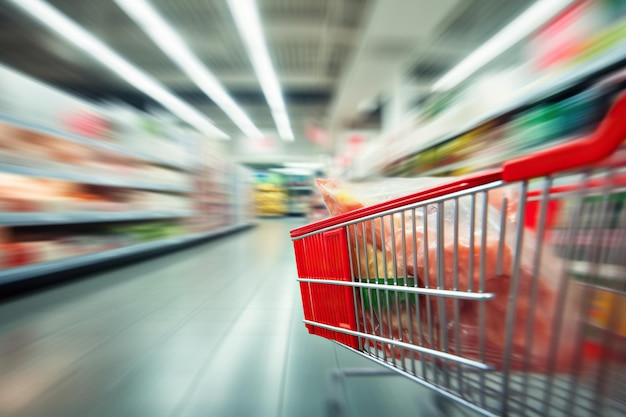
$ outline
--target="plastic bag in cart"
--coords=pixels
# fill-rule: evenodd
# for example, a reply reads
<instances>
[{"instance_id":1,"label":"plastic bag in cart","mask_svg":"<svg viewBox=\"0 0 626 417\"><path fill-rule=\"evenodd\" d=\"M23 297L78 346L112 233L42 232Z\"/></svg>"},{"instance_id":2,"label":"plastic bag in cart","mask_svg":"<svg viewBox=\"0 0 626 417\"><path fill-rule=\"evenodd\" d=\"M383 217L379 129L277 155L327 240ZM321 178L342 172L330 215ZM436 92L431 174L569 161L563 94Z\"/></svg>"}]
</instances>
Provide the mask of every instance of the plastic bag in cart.
<instances>
[{"instance_id":1,"label":"plastic bag in cart","mask_svg":"<svg viewBox=\"0 0 626 417\"><path fill-rule=\"evenodd\" d=\"M505 349L506 320L513 273L517 204L513 186L490 189L486 197L481 193L390 214L347 227L352 246L354 270L360 279L384 284L415 285L419 287L469 292L493 293L495 297L486 301L446 298L439 296L409 296L401 291L372 291L362 290L359 302L364 304L360 310L361 320L365 332L404 341L482 361L496 368L501 368ZM532 274L537 242L532 230L525 229L521 253L511 348L511 369L547 372L557 303L558 284L562 275L562 263L547 245L542 247L538 274ZM369 184L346 185L334 180L317 180L331 215L337 215L446 182L446 178L420 178L416 179L396 179ZM571 284L566 290L558 352L552 365L557 372L571 366L577 317L578 289ZM410 356L414 353L395 348L395 356ZM507 197L503 222L501 209L504 197ZM501 244L501 224L505 225L503 244ZM483 225L483 212L487 221Z\"/></svg>"}]
</instances>

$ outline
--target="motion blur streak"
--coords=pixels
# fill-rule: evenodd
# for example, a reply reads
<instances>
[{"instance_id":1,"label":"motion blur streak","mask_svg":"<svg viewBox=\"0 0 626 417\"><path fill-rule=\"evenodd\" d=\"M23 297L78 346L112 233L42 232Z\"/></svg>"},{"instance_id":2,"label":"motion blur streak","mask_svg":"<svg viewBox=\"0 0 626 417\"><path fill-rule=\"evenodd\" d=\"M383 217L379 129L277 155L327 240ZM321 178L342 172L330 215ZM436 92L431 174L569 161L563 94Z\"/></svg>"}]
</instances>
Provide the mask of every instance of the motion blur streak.
<instances>
[{"instance_id":1,"label":"motion blur streak","mask_svg":"<svg viewBox=\"0 0 626 417\"><path fill-rule=\"evenodd\" d=\"M147 1L141 0L115 0L118 5L143 29L165 54L169 56L212 100L216 102L241 130L250 138L259 138L264 136L245 113L231 97L215 77L200 61L189 48L181 37Z\"/></svg>"},{"instance_id":2,"label":"motion blur streak","mask_svg":"<svg viewBox=\"0 0 626 417\"><path fill-rule=\"evenodd\" d=\"M567 6L574 0L539 0L488 41L476 50L436 82L433 86L432 90L450 90L496 57L546 23Z\"/></svg>"},{"instance_id":3,"label":"motion blur streak","mask_svg":"<svg viewBox=\"0 0 626 417\"><path fill-rule=\"evenodd\" d=\"M264 94L269 105L280 136L284 140L295 140L290 124L278 79L270 59L263 33L258 11L254 0L229 0L228 4L232 13L239 31L246 45L250 57Z\"/></svg>"},{"instance_id":4,"label":"motion blur streak","mask_svg":"<svg viewBox=\"0 0 626 417\"><path fill-rule=\"evenodd\" d=\"M39 0L8 0L89 54L116 73L132 85L139 89L159 102L173 113L200 131L212 137L223 139L229 136L213 125L209 119L170 92L158 82L141 71L116 53L86 30L46 3Z\"/></svg>"}]
</instances>

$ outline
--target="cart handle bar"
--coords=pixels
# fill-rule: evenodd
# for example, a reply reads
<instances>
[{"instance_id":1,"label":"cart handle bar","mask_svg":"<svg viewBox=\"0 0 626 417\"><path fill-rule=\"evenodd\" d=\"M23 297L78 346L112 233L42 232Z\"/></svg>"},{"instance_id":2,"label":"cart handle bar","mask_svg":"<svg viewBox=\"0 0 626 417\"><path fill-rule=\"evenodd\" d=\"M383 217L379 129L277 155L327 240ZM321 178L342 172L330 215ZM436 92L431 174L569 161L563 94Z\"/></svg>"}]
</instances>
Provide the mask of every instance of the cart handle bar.
<instances>
[{"instance_id":1,"label":"cart handle bar","mask_svg":"<svg viewBox=\"0 0 626 417\"><path fill-rule=\"evenodd\" d=\"M585 166L598 162L612 155L626 138L626 93L622 93L616 100L596 130L589 136L509 161L503 164L502 179L507 182L511 182L545 176L551 174Z\"/></svg>"},{"instance_id":2,"label":"cart handle bar","mask_svg":"<svg viewBox=\"0 0 626 417\"><path fill-rule=\"evenodd\" d=\"M316 232L321 229L336 226L340 224L423 201L499 181L511 182L531 179L593 164L598 162L612 155L626 138L626 93L622 93L617 98L596 130L589 136L542 151L508 161L499 168L470 175L413 194L355 210L310 224L291 231L291 238L297 238L303 235Z\"/></svg>"}]
</instances>

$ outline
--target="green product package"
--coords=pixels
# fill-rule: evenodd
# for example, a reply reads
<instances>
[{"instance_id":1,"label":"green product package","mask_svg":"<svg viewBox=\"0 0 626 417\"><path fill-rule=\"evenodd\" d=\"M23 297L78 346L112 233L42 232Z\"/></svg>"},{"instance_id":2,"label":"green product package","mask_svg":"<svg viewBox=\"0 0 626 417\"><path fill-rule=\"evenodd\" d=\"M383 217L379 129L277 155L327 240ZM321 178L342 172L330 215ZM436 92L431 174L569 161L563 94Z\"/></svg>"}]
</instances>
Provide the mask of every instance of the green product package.
<instances>
[{"instance_id":1,"label":"green product package","mask_svg":"<svg viewBox=\"0 0 626 417\"><path fill-rule=\"evenodd\" d=\"M390 306L387 301L395 301L397 296L398 304L404 303L408 300L410 304L417 305L417 294L413 293L409 293L402 290L404 288L411 287L415 287L415 278L408 278L405 286L405 278L377 278L375 279L363 279L359 282L374 284L385 285L387 289L379 289L361 288L361 297L365 309L373 308L374 312L377 312L379 308L385 309ZM397 290L391 289L392 286L398 288Z\"/></svg>"}]
</instances>

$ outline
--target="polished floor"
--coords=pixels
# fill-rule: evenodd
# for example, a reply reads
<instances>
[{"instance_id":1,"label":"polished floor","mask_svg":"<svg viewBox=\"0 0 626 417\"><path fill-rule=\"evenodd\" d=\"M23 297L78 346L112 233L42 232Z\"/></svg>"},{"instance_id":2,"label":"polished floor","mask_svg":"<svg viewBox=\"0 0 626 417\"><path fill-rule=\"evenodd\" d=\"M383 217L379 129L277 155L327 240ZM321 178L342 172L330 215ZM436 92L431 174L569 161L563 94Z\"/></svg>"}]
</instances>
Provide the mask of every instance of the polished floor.
<instances>
[{"instance_id":1,"label":"polished floor","mask_svg":"<svg viewBox=\"0 0 626 417\"><path fill-rule=\"evenodd\" d=\"M301 224L301 219L263 220L254 228L195 247L116 269L105 271L0 304L0 417L111 417L272 416L296 417L319 416L436 416L429 391L400 376L353 376L337 381L331 377L355 370L381 370L378 366L331 342L308 334L301 322L302 316L289 230Z\"/></svg>"}]
</instances>

